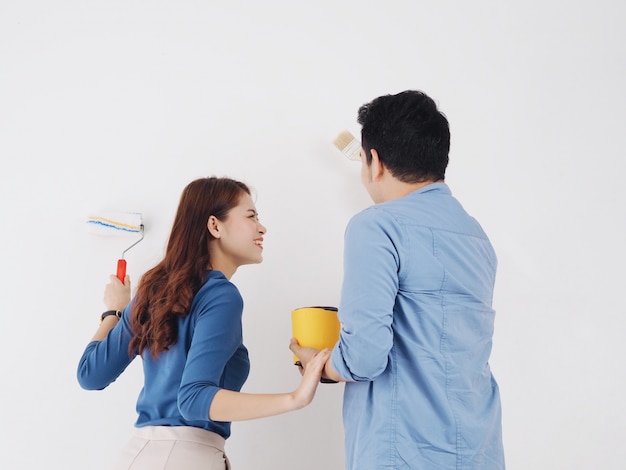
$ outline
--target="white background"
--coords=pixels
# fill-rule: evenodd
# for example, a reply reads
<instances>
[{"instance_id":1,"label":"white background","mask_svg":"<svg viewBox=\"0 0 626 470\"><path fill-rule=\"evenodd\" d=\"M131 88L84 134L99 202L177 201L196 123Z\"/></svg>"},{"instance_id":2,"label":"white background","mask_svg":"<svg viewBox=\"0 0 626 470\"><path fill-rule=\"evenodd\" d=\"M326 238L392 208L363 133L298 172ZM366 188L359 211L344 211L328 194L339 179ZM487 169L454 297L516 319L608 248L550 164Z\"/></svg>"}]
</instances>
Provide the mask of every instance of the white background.
<instances>
[{"instance_id":1,"label":"white background","mask_svg":"<svg viewBox=\"0 0 626 470\"><path fill-rule=\"evenodd\" d=\"M233 279L245 298L244 331L253 367L245 392L279 392L294 389L299 379L288 348L291 309L309 305L339 304L343 231L350 216L371 203L359 183L359 164L346 160L330 143L343 128L357 135L356 110L378 95L414 88L430 93L450 120L453 141L447 182L469 212L478 218L496 247L500 262L496 290L496 330L491 365L502 391L506 456L509 469L622 469L626 458L624 273L625 249L624 185L626 38L622 1L398 1L293 1L1 0L0 5L0 239L2 322L0 333L0 416L4 436L0 442L1 469L102 469L131 434L141 377L139 360L105 392L83 392L74 378L78 359L96 327L105 284L128 240L86 235L83 221L94 212L139 210L143 215L146 238L126 255L133 282L161 258L181 189L194 178L212 175L237 177L253 186L261 219L268 228L262 265L242 267ZM311 407L289 415L235 424L226 448L236 470L342 469L341 385L323 385Z\"/></svg>"}]
</instances>

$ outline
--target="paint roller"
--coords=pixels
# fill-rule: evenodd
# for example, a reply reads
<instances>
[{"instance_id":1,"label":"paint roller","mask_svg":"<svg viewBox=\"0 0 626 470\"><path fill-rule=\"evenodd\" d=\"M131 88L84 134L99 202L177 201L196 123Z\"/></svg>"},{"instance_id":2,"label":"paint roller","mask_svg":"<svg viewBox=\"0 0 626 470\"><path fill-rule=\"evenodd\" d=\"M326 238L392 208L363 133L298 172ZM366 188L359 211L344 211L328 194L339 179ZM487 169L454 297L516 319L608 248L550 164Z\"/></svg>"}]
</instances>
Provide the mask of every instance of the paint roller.
<instances>
[{"instance_id":1,"label":"paint roller","mask_svg":"<svg viewBox=\"0 0 626 470\"><path fill-rule=\"evenodd\" d=\"M116 213L111 213L89 216L86 222L87 231L92 234L108 236L139 237L138 239L124 250L120 259L118 258L116 274L117 278L123 283L126 275L126 270L127 264L124 257L127 252L144 239L144 227L141 213L133 212L118 212Z\"/></svg>"}]
</instances>

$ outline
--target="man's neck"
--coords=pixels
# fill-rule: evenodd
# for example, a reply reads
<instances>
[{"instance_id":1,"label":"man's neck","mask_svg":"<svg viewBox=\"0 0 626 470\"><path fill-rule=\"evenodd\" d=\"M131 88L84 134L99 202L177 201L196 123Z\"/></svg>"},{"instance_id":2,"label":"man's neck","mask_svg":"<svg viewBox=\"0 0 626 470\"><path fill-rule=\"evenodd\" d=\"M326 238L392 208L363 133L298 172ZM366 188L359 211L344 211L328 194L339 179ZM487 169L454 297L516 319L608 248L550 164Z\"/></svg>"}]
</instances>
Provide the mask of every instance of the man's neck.
<instances>
[{"instance_id":1,"label":"man's neck","mask_svg":"<svg viewBox=\"0 0 626 470\"><path fill-rule=\"evenodd\" d=\"M393 180L388 182L388 184L385 189L382 202L386 202L392 200L401 198L406 196L412 192L420 189L431 184L444 182L443 180L433 181L429 181L414 183L405 183L393 178Z\"/></svg>"}]
</instances>

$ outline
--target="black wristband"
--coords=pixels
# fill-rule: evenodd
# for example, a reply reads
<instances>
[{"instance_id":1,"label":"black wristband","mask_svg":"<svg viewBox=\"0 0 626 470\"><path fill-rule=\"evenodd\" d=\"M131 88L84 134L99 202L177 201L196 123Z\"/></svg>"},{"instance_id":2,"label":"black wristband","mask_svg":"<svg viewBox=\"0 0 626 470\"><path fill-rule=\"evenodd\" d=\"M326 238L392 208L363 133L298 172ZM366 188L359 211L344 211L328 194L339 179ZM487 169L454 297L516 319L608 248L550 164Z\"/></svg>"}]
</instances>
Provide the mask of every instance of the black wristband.
<instances>
[{"instance_id":1,"label":"black wristband","mask_svg":"<svg viewBox=\"0 0 626 470\"><path fill-rule=\"evenodd\" d=\"M122 311L116 310L110 310L103 312L100 318L101 323L106 317L114 315L119 319L117 320L121 319L122 313Z\"/></svg>"}]
</instances>

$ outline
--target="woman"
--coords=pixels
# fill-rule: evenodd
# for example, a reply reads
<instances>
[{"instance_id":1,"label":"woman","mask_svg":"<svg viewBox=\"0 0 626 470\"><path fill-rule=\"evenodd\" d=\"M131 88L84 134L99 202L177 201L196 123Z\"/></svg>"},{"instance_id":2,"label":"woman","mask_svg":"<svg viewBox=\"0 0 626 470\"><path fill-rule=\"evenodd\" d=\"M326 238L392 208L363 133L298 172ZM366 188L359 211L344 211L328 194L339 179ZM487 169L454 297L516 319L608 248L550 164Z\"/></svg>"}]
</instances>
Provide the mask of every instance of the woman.
<instances>
[{"instance_id":1,"label":"woman","mask_svg":"<svg viewBox=\"0 0 626 470\"><path fill-rule=\"evenodd\" d=\"M78 381L83 389L100 390L112 383L138 354L143 360L144 386L138 398L135 434L120 456L116 469L152 469L177 468L229 469L229 463L224 451L224 443L230 434L230 422L266 417L300 409L309 404L314 397L329 351L320 352L308 365L298 388L291 393L273 394L246 394L240 392L249 372L248 353L242 341L242 296L230 280L240 265L261 263L265 228L260 222L248 187L243 183L227 178L208 177L192 181L183 191L163 260L144 275L130 304L130 281L127 276L123 285L114 275L105 289L104 301L108 311L101 315L101 324L85 350L78 366Z\"/></svg>"}]
</instances>

